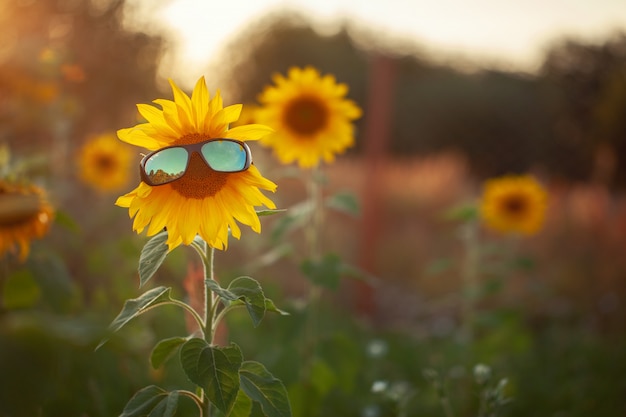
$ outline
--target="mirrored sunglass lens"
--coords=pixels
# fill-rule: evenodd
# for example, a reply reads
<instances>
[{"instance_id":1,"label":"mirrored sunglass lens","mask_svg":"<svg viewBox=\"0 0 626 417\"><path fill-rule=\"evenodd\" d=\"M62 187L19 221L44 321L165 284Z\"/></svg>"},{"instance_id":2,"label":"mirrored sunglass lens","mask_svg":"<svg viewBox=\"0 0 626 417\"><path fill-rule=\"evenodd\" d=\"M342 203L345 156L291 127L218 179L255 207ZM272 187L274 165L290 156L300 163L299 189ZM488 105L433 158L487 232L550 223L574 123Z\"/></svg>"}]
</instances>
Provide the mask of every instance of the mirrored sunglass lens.
<instances>
[{"instance_id":1,"label":"mirrored sunglass lens","mask_svg":"<svg viewBox=\"0 0 626 417\"><path fill-rule=\"evenodd\" d=\"M186 169L188 158L187 151L183 148L169 148L156 153L149 158L144 165L146 174L152 183L156 185L167 183L180 178L184 173Z\"/></svg>"},{"instance_id":2,"label":"mirrored sunglass lens","mask_svg":"<svg viewBox=\"0 0 626 417\"><path fill-rule=\"evenodd\" d=\"M240 143L229 141L218 141L209 142L202 146L202 155L213 170L223 172L234 172L243 170L245 168L247 160L247 156L245 148Z\"/></svg>"}]
</instances>

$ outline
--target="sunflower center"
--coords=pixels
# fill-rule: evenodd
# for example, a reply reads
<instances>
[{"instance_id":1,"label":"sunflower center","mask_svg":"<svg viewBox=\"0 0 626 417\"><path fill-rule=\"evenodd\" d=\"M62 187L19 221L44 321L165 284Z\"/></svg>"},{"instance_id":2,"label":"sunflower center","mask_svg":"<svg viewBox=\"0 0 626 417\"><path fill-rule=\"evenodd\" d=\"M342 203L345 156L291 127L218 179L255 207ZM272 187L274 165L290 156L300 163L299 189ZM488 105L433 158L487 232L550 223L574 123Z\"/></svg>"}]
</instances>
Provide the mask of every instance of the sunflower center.
<instances>
[{"instance_id":1,"label":"sunflower center","mask_svg":"<svg viewBox=\"0 0 626 417\"><path fill-rule=\"evenodd\" d=\"M523 215L526 211L528 202L527 203L527 199L520 195L511 195L504 200L502 204L505 212L512 216L519 216Z\"/></svg>"},{"instance_id":2,"label":"sunflower center","mask_svg":"<svg viewBox=\"0 0 626 417\"><path fill-rule=\"evenodd\" d=\"M98 155L94 162L99 172L108 173L115 170L116 164L115 158L111 155L107 154Z\"/></svg>"},{"instance_id":3,"label":"sunflower center","mask_svg":"<svg viewBox=\"0 0 626 417\"><path fill-rule=\"evenodd\" d=\"M313 97L304 96L295 99L288 103L284 115L284 123L292 130L301 135L311 135L321 130L326 126L328 119L328 110L321 102Z\"/></svg>"},{"instance_id":4,"label":"sunflower center","mask_svg":"<svg viewBox=\"0 0 626 417\"><path fill-rule=\"evenodd\" d=\"M189 164L185 173L181 178L171 183L172 188L184 197L192 199L203 199L210 196L213 196L223 188L227 181L229 173L217 172L210 168L204 161L199 154L194 152L190 157Z\"/></svg>"},{"instance_id":5,"label":"sunflower center","mask_svg":"<svg viewBox=\"0 0 626 417\"><path fill-rule=\"evenodd\" d=\"M35 195L27 195L8 192L3 192L0 189L0 227L9 226L13 226L25 223L38 216L40 208L40 199Z\"/></svg>"}]
</instances>

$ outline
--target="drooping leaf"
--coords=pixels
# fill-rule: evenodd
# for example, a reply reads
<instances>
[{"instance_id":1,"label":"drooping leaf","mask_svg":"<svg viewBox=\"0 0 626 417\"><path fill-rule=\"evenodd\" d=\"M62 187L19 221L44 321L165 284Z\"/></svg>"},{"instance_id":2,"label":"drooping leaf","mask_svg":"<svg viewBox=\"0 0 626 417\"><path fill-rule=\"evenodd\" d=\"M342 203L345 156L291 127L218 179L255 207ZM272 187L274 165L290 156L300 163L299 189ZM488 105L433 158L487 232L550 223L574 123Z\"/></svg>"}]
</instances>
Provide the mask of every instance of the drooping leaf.
<instances>
[{"instance_id":1,"label":"drooping leaf","mask_svg":"<svg viewBox=\"0 0 626 417\"><path fill-rule=\"evenodd\" d=\"M229 284L228 290L244 303L252 320L255 327L260 323L264 316L266 311L266 299L260 285L257 281L249 277L243 276L235 279Z\"/></svg>"},{"instance_id":2,"label":"drooping leaf","mask_svg":"<svg viewBox=\"0 0 626 417\"><path fill-rule=\"evenodd\" d=\"M320 259L305 259L301 265L301 270L308 279L316 285L333 290L336 290L339 286L341 277L349 277L355 279L364 279L362 280L372 279L365 272L354 266L346 263L336 254L330 253L325 255Z\"/></svg>"},{"instance_id":3,"label":"drooping leaf","mask_svg":"<svg viewBox=\"0 0 626 417\"><path fill-rule=\"evenodd\" d=\"M158 368L168 360L177 352L181 345L187 341L187 338L181 337L175 337L162 340L155 346L151 353L150 360L152 365L154 369Z\"/></svg>"},{"instance_id":4,"label":"drooping leaf","mask_svg":"<svg viewBox=\"0 0 626 417\"><path fill-rule=\"evenodd\" d=\"M334 290L338 288L342 272L342 262L339 256L335 254L328 254L319 260L305 259L301 265L301 270L310 281L315 284L329 289Z\"/></svg>"},{"instance_id":5,"label":"drooping leaf","mask_svg":"<svg viewBox=\"0 0 626 417\"><path fill-rule=\"evenodd\" d=\"M289 315L289 313L276 307L275 303L271 299L267 298L265 298L265 308L267 312L271 312L280 314L281 315Z\"/></svg>"},{"instance_id":6,"label":"drooping leaf","mask_svg":"<svg viewBox=\"0 0 626 417\"><path fill-rule=\"evenodd\" d=\"M177 408L179 396L178 392L168 392L156 386L152 385L144 388L137 392L129 401L126 405L120 417L174 417Z\"/></svg>"},{"instance_id":7,"label":"drooping leaf","mask_svg":"<svg viewBox=\"0 0 626 417\"><path fill-rule=\"evenodd\" d=\"M248 397L260 404L264 414L268 417L291 417L291 408L286 388L280 380L276 378L260 363L253 361L246 361L242 363L239 372L242 390L246 393Z\"/></svg>"},{"instance_id":8,"label":"drooping leaf","mask_svg":"<svg viewBox=\"0 0 626 417\"><path fill-rule=\"evenodd\" d=\"M238 300L238 296L232 293L227 289L221 287L217 281L208 279L204 281L208 288L216 294L227 304L230 302Z\"/></svg>"},{"instance_id":9,"label":"drooping leaf","mask_svg":"<svg viewBox=\"0 0 626 417\"><path fill-rule=\"evenodd\" d=\"M168 235L167 232L160 232L148 241L141 251L138 268L140 281L140 287L146 284L153 276L165 259L169 251L169 248L166 243Z\"/></svg>"},{"instance_id":10,"label":"drooping leaf","mask_svg":"<svg viewBox=\"0 0 626 417\"><path fill-rule=\"evenodd\" d=\"M161 287L157 287L146 292L139 297L134 299L130 299L126 301L122 310L109 326L109 333L113 333L119 330L127 323L134 318L142 314L150 308L167 302L171 300L169 296L171 288ZM104 338L96 348L96 350L106 343L109 338Z\"/></svg>"},{"instance_id":11,"label":"drooping leaf","mask_svg":"<svg viewBox=\"0 0 626 417\"><path fill-rule=\"evenodd\" d=\"M178 405L179 395L180 394L176 391L168 393L167 397L162 399L150 413L147 417L174 417L176 413Z\"/></svg>"},{"instance_id":12,"label":"drooping leaf","mask_svg":"<svg viewBox=\"0 0 626 417\"><path fill-rule=\"evenodd\" d=\"M281 213L286 211L286 209L263 209L265 210L260 210L256 211L257 216L267 216L276 214Z\"/></svg>"},{"instance_id":13,"label":"drooping leaf","mask_svg":"<svg viewBox=\"0 0 626 417\"><path fill-rule=\"evenodd\" d=\"M271 240L274 242L279 242L289 231L305 224L310 217L310 213L314 210L314 203L310 200L306 200L289 208L286 215L282 216L275 222L274 227L271 233Z\"/></svg>"},{"instance_id":14,"label":"drooping leaf","mask_svg":"<svg viewBox=\"0 0 626 417\"><path fill-rule=\"evenodd\" d=\"M238 372L243 360L240 349L235 344L225 347L210 346L204 339L192 338L183 345L180 352L181 364L188 378L194 383L203 389L212 403L225 414L229 413L236 400L240 386L239 376Z\"/></svg>"},{"instance_id":15,"label":"drooping leaf","mask_svg":"<svg viewBox=\"0 0 626 417\"><path fill-rule=\"evenodd\" d=\"M474 204L466 204L468 203L455 206L448 210L442 215L445 220L453 221L468 222L476 220L479 216L479 208Z\"/></svg>"},{"instance_id":16,"label":"drooping leaf","mask_svg":"<svg viewBox=\"0 0 626 417\"><path fill-rule=\"evenodd\" d=\"M325 203L327 207L350 214L356 216L360 215L360 209L358 201L356 197L353 193L349 192L341 192L331 196L327 198Z\"/></svg>"},{"instance_id":17,"label":"drooping leaf","mask_svg":"<svg viewBox=\"0 0 626 417\"><path fill-rule=\"evenodd\" d=\"M290 243L284 242L275 244L270 250L256 257L256 259L248 263L248 268L253 270L262 268L267 267L274 264L281 259L293 253L294 249Z\"/></svg>"}]
</instances>

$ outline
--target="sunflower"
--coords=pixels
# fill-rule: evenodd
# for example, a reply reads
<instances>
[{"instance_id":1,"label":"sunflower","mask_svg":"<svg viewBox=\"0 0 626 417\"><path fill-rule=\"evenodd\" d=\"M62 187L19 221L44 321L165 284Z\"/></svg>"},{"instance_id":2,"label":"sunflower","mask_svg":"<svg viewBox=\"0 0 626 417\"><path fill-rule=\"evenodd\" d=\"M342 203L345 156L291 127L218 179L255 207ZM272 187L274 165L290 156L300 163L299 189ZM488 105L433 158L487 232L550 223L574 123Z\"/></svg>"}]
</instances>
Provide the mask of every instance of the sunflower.
<instances>
[{"instance_id":1,"label":"sunflower","mask_svg":"<svg viewBox=\"0 0 626 417\"><path fill-rule=\"evenodd\" d=\"M253 163L248 169L238 172L217 172L210 168L198 154L192 152L185 174L176 180L162 185L151 186L142 181L136 189L117 199L116 205L129 208L129 216L134 217L133 228L139 234L147 227L147 235L153 235L166 228L168 235L167 244L171 250L182 243L189 245L198 234L211 246L218 249L226 249L229 231L236 239L240 238L241 232L236 221L249 226L256 232L260 232L260 221L254 207L263 205L273 209L276 205L259 190L275 191L277 185L263 177ZM252 124L229 128L229 124L238 119L242 109L240 104L225 107L219 92L211 99L203 77L198 80L190 98L170 80L174 101L162 99L153 101L161 108L145 104L138 104L138 110L147 122L117 132L122 141L154 151L170 146L195 144L215 138L226 138L240 141L257 140L273 131L267 126Z\"/></svg>"},{"instance_id":2,"label":"sunflower","mask_svg":"<svg viewBox=\"0 0 626 417\"><path fill-rule=\"evenodd\" d=\"M512 175L491 179L485 182L481 205L481 215L488 227L500 232L530 235L535 233L543 226L547 205L547 193L540 183L531 176L525 175L514 176Z\"/></svg>"},{"instance_id":3,"label":"sunflower","mask_svg":"<svg viewBox=\"0 0 626 417\"><path fill-rule=\"evenodd\" d=\"M101 134L90 138L81 148L78 154L79 176L87 184L102 192L109 192L119 190L128 183L133 155L128 146L119 142L113 134Z\"/></svg>"},{"instance_id":4,"label":"sunflower","mask_svg":"<svg viewBox=\"0 0 626 417\"><path fill-rule=\"evenodd\" d=\"M262 144L273 148L276 156L282 163L287 164L297 161L300 167L309 168L317 166L322 159L328 163L332 162L336 154L341 154L348 148L354 145L354 127L352 121L361 116L361 109L352 101L344 98L349 89L344 83L337 84L333 75L322 75L313 67L298 68L291 67L286 78L279 74L274 75L275 86L267 86L259 97L261 107L256 113L257 121L268 125L275 129L275 133L261 140Z\"/></svg>"},{"instance_id":5,"label":"sunflower","mask_svg":"<svg viewBox=\"0 0 626 417\"><path fill-rule=\"evenodd\" d=\"M48 202L44 190L33 185L23 185L11 183L0 179L0 257L8 252L12 252L19 246L19 259L24 262L30 251L30 241L41 238L48 232L54 211Z\"/></svg>"}]
</instances>

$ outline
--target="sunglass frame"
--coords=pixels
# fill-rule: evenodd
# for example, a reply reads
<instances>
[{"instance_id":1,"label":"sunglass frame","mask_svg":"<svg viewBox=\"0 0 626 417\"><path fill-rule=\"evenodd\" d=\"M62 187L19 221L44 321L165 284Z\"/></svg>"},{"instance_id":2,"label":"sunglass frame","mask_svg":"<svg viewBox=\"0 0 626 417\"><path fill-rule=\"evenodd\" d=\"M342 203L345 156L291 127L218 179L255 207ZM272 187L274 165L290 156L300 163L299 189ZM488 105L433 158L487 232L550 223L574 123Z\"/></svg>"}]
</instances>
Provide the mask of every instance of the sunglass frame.
<instances>
[{"instance_id":1,"label":"sunglass frame","mask_svg":"<svg viewBox=\"0 0 626 417\"><path fill-rule=\"evenodd\" d=\"M142 181L148 185L153 186L158 186L168 184L182 178L186 174L191 156L194 152L199 154L202 159L207 165L209 168L214 169L206 159L202 153L202 148L205 144L216 141L226 141L235 143L241 146L245 150L246 156L246 160L243 168L235 171L226 171L214 170L217 172L234 173L246 171L252 163L252 156L249 146L244 142L239 140L227 138L213 138L205 141L191 144L177 145L170 146L156 150L144 156L140 162L140 176ZM156 154L171 148L182 148L186 150L187 154L187 159L184 172L181 176L161 183L154 183L149 177L145 170L145 165L150 158Z\"/></svg>"}]
</instances>

